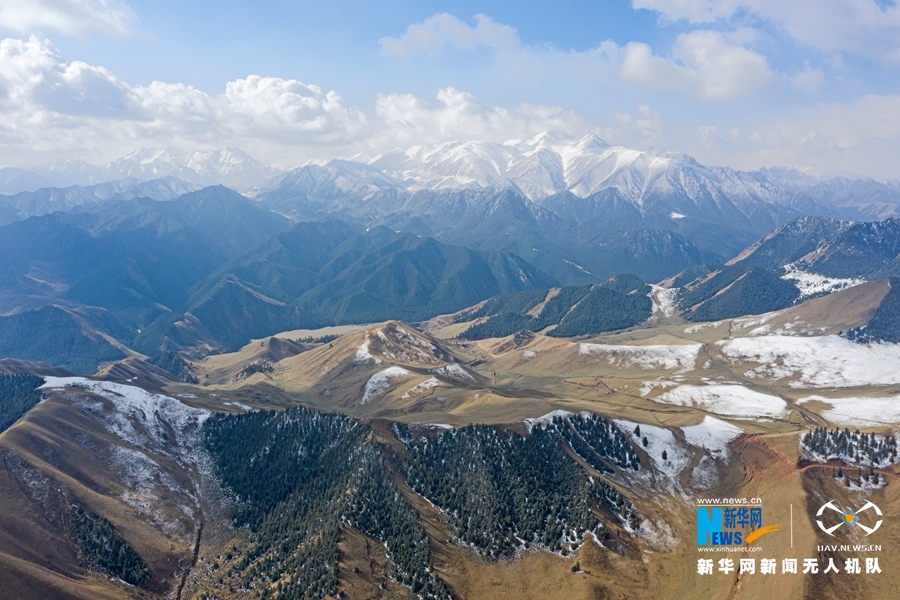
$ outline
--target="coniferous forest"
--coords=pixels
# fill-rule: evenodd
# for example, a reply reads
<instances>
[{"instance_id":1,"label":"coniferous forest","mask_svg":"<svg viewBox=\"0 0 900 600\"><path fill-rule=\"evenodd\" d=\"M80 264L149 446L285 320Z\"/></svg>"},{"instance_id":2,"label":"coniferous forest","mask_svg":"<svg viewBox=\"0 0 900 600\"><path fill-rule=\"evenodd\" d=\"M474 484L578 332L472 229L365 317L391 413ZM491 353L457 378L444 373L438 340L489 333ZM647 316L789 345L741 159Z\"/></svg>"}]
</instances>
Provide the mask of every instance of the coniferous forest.
<instances>
[{"instance_id":1,"label":"coniferous forest","mask_svg":"<svg viewBox=\"0 0 900 600\"><path fill-rule=\"evenodd\" d=\"M102 516L89 514L77 505L72 505L70 509L70 524L72 536L84 561L94 570L109 574L133 585L140 585L145 582L149 575L149 571L140 556L115 529L109 521Z\"/></svg>"},{"instance_id":2,"label":"coniferous forest","mask_svg":"<svg viewBox=\"0 0 900 600\"><path fill-rule=\"evenodd\" d=\"M459 543L473 547L488 558L510 557L518 548L536 545L555 551L568 551L580 543L586 532L597 530L599 523L593 509L602 504L617 514L633 515L633 508L611 485L591 478L567 453L554 426L536 425L527 437L492 426L472 426L424 438L411 435L407 426L397 425L398 436L407 444L407 458L403 468L409 485L443 511L448 517Z\"/></svg>"},{"instance_id":3,"label":"coniferous forest","mask_svg":"<svg viewBox=\"0 0 900 600\"><path fill-rule=\"evenodd\" d=\"M338 582L339 536L342 523L348 523L385 545L391 560L394 578L421 598L450 598L445 585L432 572L427 538L417 514L393 485L379 444L373 440L369 426L343 416L317 413L299 407L280 413L259 412L232 416L218 416L205 423L205 445L214 458L217 474L238 500L233 524L248 527L252 538L243 555L231 564L225 575L233 589L246 591L248 597L317 600L336 591Z\"/></svg>"},{"instance_id":4,"label":"coniferous forest","mask_svg":"<svg viewBox=\"0 0 900 600\"><path fill-rule=\"evenodd\" d=\"M44 383L43 379L33 375L26 374L22 375L0 375L0 433L12 425L28 411L41 401L42 394L38 387Z\"/></svg>"},{"instance_id":5,"label":"coniferous forest","mask_svg":"<svg viewBox=\"0 0 900 600\"><path fill-rule=\"evenodd\" d=\"M862 433L858 430L852 432L847 428L840 428L828 429L824 427L818 427L813 432L805 433L801 439L802 445L809 453L818 458L825 460L832 458L838 458L852 465L881 467L890 465L897 462L897 439L892 435L885 436L872 433Z\"/></svg>"},{"instance_id":6,"label":"coniferous forest","mask_svg":"<svg viewBox=\"0 0 900 600\"><path fill-rule=\"evenodd\" d=\"M385 545L390 562L390 575L419 598L450 598L450 592L431 566L429 542L419 515L394 482L398 471L414 491L428 499L446 518L456 543L471 548L489 560L513 556L520 549L534 546L568 554L578 547L590 531L603 540L607 533L599 518L604 515L636 527L637 517L634 508L611 484L589 475L567 451L570 440L580 439L607 473L616 468L639 469L637 455L616 427L603 418L583 417L535 425L527 436L493 426L471 426L442 433L423 433L400 423L393 430L406 449L393 451L376 440L370 425L346 417L297 408L278 413L266 412L214 416L203 425L204 444L213 459L216 474L234 497L233 524L249 531L249 544L235 556L228 556L220 574L220 584L253 598L318 599L337 592L341 568L339 542L343 527L351 526Z\"/></svg>"}]
</instances>

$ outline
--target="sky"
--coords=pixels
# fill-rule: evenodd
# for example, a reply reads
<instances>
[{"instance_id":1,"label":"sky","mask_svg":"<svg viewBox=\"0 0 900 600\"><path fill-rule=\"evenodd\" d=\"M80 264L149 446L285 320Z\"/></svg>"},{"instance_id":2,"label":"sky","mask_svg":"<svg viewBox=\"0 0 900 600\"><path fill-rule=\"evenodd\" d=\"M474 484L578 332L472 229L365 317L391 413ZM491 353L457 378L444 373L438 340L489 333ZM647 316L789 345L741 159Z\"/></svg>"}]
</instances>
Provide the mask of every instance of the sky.
<instances>
[{"instance_id":1,"label":"sky","mask_svg":"<svg viewBox=\"0 0 900 600\"><path fill-rule=\"evenodd\" d=\"M685 152L702 163L748 170L782 165L825 176L841 174L900 180L900 5L894 0L529 0L516 2L357 1L139 0L0 0L0 166L34 167L58 159L103 163L143 147L171 146L192 149L237 147L264 161L291 167L316 158L371 157L398 147L473 139L503 142L549 130L578 137L592 132L612 144Z\"/></svg>"}]
</instances>

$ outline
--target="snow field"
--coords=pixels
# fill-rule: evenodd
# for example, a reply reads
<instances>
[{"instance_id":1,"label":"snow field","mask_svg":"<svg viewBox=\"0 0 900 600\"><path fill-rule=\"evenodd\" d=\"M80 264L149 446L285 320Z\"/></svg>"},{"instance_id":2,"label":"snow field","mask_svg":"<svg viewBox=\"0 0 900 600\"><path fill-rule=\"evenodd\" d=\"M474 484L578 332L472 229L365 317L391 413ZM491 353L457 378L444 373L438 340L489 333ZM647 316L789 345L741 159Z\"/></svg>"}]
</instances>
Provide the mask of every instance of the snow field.
<instances>
[{"instance_id":1,"label":"snow field","mask_svg":"<svg viewBox=\"0 0 900 600\"><path fill-rule=\"evenodd\" d=\"M686 440L689 444L708 450L712 456L718 459L727 458L727 444L744 432L741 429L729 423L708 415L706 415L700 424L681 428L685 435Z\"/></svg>"},{"instance_id":2,"label":"snow field","mask_svg":"<svg viewBox=\"0 0 900 600\"><path fill-rule=\"evenodd\" d=\"M366 383L363 396L359 404L366 404L372 400L383 395L389 388L392 380L399 378L404 378L412 376L411 372L399 366L392 366L372 375Z\"/></svg>"},{"instance_id":3,"label":"snow field","mask_svg":"<svg viewBox=\"0 0 900 600\"><path fill-rule=\"evenodd\" d=\"M631 346L582 343L579 346L579 355L591 357L605 358L610 365L622 368L636 367L636 368L686 371L694 368L702 344L667 345Z\"/></svg>"},{"instance_id":4,"label":"snow field","mask_svg":"<svg viewBox=\"0 0 900 600\"><path fill-rule=\"evenodd\" d=\"M634 443L648 453L654 464L655 469L673 480L677 481L678 475L691 461L692 453L678 441L671 430L647 424L632 422L618 419L614 421L625 434L629 436ZM640 429L640 435L635 435L635 429L638 425ZM648 441L648 445L644 447L642 441L645 437ZM667 459L663 461L662 454L665 450L667 454Z\"/></svg>"},{"instance_id":5,"label":"snow field","mask_svg":"<svg viewBox=\"0 0 900 600\"><path fill-rule=\"evenodd\" d=\"M781 398L756 392L739 385L716 385L703 386L683 385L668 391L654 398L654 402L681 406L694 407L721 415L744 419L781 418L787 413L787 405Z\"/></svg>"},{"instance_id":6,"label":"snow field","mask_svg":"<svg viewBox=\"0 0 900 600\"><path fill-rule=\"evenodd\" d=\"M761 363L758 367L746 371L745 375L774 382L795 376L795 381L790 382L790 387L846 387L870 385L891 385L900 383L900 344L858 344L835 335L816 337L773 336L731 339L717 342L723 353L733 364L748 363Z\"/></svg>"},{"instance_id":7,"label":"snow field","mask_svg":"<svg viewBox=\"0 0 900 600\"><path fill-rule=\"evenodd\" d=\"M831 278L826 276L804 272L792 264L785 266L785 273L780 279L792 281L801 292L801 298L805 298L819 294L830 293L865 283L863 279L849 279Z\"/></svg>"},{"instance_id":8,"label":"snow field","mask_svg":"<svg viewBox=\"0 0 900 600\"><path fill-rule=\"evenodd\" d=\"M112 433L135 447L147 448L147 434L157 446L156 450L168 448L173 442L166 437L166 423L178 434L178 443L184 442L187 431L201 424L210 416L210 411L190 407L175 398L150 393L141 388L105 381L95 381L81 377L45 377L45 383L40 389L78 387L113 402L116 410L108 411L100 402L84 404L83 408L87 410ZM138 423L142 425L141 430L136 427Z\"/></svg>"},{"instance_id":9,"label":"snow field","mask_svg":"<svg viewBox=\"0 0 900 600\"><path fill-rule=\"evenodd\" d=\"M441 381L435 377L432 377L415 385L404 393L401 397L403 399L407 399L413 396L416 396L436 387L446 385Z\"/></svg>"},{"instance_id":10,"label":"snow field","mask_svg":"<svg viewBox=\"0 0 900 600\"><path fill-rule=\"evenodd\" d=\"M814 401L819 401L831 405L831 409L822 411L821 415L835 425L864 427L881 425L900 424L900 396L881 398L852 397L836 399L813 395L797 400L798 404Z\"/></svg>"}]
</instances>

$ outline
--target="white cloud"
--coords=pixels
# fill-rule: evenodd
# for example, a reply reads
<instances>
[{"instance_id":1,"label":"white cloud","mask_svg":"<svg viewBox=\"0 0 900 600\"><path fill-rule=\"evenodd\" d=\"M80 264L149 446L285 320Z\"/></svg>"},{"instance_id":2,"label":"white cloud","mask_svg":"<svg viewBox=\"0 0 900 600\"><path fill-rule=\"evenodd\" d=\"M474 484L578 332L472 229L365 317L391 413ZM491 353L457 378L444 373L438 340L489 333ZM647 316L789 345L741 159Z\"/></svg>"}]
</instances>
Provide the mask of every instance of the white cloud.
<instances>
[{"instance_id":1,"label":"white cloud","mask_svg":"<svg viewBox=\"0 0 900 600\"><path fill-rule=\"evenodd\" d=\"M900 5L893 0L633 0L633 8L654 10L669 20L686 20L691 23L711 23L717 21L740 20L746 15L769 22L803 44L828 52L849 52L877 58L886 58L900 62Z\"/></svg>"},{"instance_id":2,"label":"white cloud","mask_svg":"<svg viewBox=\"0 0 900 600\"><path fill-rule=\"evenodd\" d=\"M122 81L106 69L81 62L67 62L47 39L33 36L27 40L4 39L0 45L0 163L25 165L69 155L105 162L141 145L203 147L240 146L266 159L288 162L349 155L361 151L378 152L406 144L476 139L501 141L549 130L581 135L592 129L588 120L562 108L524 103L513 108L485 105L471 94L451 87L438 90L436 103L407 94L384 94L377 97L374 119L336 93L295 80L253 75L228 82L221 94L211 94L182 83L154 82L145 86L132 86Z\"/></svg>"},{"instance_id":3,"label":"white cloud","mask_svg":"<svg viewBox=\"0 0 900 600\"><path fill-rule=\"evenodd\" d=\"M343 100L339 94L297 81L253 75L227 83L224 93L212 95L185 84L154 82L146 86L131 86L121 81L106 69L81 62L66 62L48 40L34 36L26 40L7 39L0 41L0 130L3 134L2 161L54 148L61 150L109 148L117 152L121 144L195 145L199 143L220 144L260 141L286 146L313 146L326 147L356 142L368 133L366 117L362 111Z\"/></svg>"},{"instance_id":4,"label":"white cloud","mask_svg":"<svg viewBox=\"0 0 900 600\"><path fill-rule=\"evenodd\" d=\"M824 73L821 68L812 68L807 61L803 70L790 77L791 86L796 90L806 92L816 92L824 81Z\"/></svg>"},{"instance_id":5,"label":"white cloud","mask_svg":"<svg viewBox=\"0 0 900 600\"><path fill-rule=\"evenodd\" d=\"M476 14L474 27L447 13L433 15L421 23L409 25L404 33L397 38L385 37L379 40L383 52L391 56L403 57L420 54L436 55L442 53L446 48L453 47L464 50L473 50L479 47L514 47L519 45L519 38L515 29L507 25L497 23L484 14Z\"/></svg>"},{"instance_id":6,"label":"white cloud","mask_svg":"<svg viewBox=\"0 0 900 600\"><path fill-rule=\"evenodd\" d=\"M385 140L385 144L413 144L430 143L451 140L468 140L473 139L502 142L514 138L523 138L543 131L552 130L565 133L582 134L591 128L588 121L572 112L556 107L522 104L513 110L482 104L470 93L450 87L438 90L436 104L431 104L410 94L379 94L376 104L376 114L387 129L382 133L391 141Z\"/></svg>"},{"instance_id":7,"label":"white cloud","mask_svg":"<svg viewBox=\"0 0 900 600\"><path fill-rule=\"evenodd\" d=\"M0 0L0 29L26 35L37 30L44 33L55 32L65 35L78 35L99 34L115 37L126 37L134 34L133 26L137 19L133 10L126 3L115 0Z\"/></svg>"},{"instance_id":8,"label":"white cloud","mask_svg":"<svg viewBox=\"0 0 900 600\"><path fill-rule=\"evenodd\" d=\"M700 30L679 36L673 50L674 60L654 55L650 47L643 43L631 42L625 46L623 59L619 71L619 78L653 90L693 93L703 100L722 100L755 94L763 91L771 82L774 77L765 57L745 48L730 43L718 32Z\"/></svg>"}]
</instances>

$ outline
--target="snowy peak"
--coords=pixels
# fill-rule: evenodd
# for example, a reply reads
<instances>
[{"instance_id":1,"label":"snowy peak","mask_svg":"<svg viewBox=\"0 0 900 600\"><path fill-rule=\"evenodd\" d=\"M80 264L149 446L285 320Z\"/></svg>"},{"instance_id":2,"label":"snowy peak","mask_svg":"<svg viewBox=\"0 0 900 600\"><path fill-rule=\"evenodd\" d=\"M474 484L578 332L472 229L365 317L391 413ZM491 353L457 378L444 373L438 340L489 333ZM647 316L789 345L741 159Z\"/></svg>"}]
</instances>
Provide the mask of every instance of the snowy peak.
<instances>
[{"instance_id":1,"label":"snowy peak","mask_svg":"<svg viewBox=\"0 0 900 600\"><path fill-rule=\"evenodd\" d=\"M131 178L146 181L168 177L174 177L190 183L201 185L213 185L222 184L240 190L247 190L263 185L266 181L279 174L279 169L258 161L239 149L229 148L207 151L194 151L175 148L142 148L104 165L91 165L80 160L68 161L55 161L44 166L38 172L55 180L66 180L67 185L78 184L85 185Z\"/></svg>"}]
</instances>

